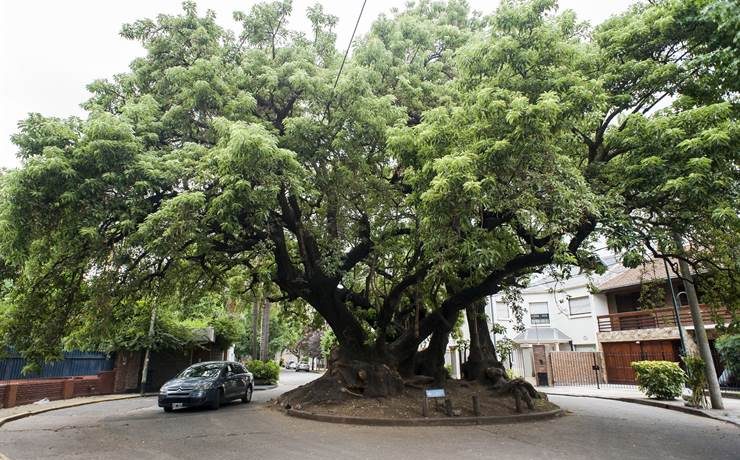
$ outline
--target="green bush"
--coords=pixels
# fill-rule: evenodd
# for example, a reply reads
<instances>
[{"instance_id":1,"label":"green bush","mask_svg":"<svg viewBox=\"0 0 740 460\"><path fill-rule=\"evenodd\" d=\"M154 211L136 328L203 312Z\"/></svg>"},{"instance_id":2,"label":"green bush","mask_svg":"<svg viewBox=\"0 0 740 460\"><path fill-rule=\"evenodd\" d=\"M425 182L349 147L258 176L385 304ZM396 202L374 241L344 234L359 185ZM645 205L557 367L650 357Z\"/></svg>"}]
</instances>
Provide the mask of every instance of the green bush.
<instances>
[{"instance_id":1,"label":"green bush","mask_svg":"<svg viewBox=\"0 0 740 460\"><path fill-rule=\"evenodd\" d=\"M707 384L704 371L704 362L700 357L691 355L683 357L683 359L686 369L686 381L687 385L692 391L691 397L688 400L688 405L694 407L706 407L706 402L705 391Z\"/></svg>"},{"instance_id":2,"label":"green bush","mask_svg":"<svg viewBox=\"0 0 740 460\"><path fill-rule=\"evenodd\" d=\"M268 382L271 384L275 384L278 382L280 370L279 366L275 361L269 360L265 361L255 360L251 360L246 363L247 368L253 375L254 379Z\"/></svg>"},{"instance_id":3,"label":"green bush","mask_svg":"<svg viewBox=\"0 0 740 460\"><path fill-rule=\"evenodd\" d=\"M736 376L740 376L740 334L735 334L731 335L723 335L716 340L715 345L720 355L722 362L731 373Z\"/></svg>"},{"instance_id":4,"label":"green bush","mask_svg":"<svg viewBox=\"0 0 740 460\"><path fill-rule=\"evenodd\" d=\"M638 361L630 363L636 374L636 379L640 389L649 397L654 397L658 399L674 399L681 395L686 377L684 372L677 363L666 361Z\"/></svg>"}]
</instances>

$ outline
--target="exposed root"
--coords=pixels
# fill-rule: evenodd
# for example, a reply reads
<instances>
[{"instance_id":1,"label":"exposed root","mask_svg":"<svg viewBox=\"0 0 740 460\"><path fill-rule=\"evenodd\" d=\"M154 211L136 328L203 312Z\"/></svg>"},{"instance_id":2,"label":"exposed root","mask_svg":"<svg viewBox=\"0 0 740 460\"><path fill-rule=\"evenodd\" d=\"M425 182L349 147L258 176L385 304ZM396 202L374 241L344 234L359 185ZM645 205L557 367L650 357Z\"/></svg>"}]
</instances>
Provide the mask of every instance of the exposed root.
<instances>
[{"instance_id":1,"label":"exposed root","mask_svg":"<svg viewBox=\"0 0 740 460\"><path fill-rule=\"evenodd\" d=\"M283 407L312 404L343 401L348 399L385 397L396 395L402 392L404 387L404 382L398 373L385 364L353 360L344 360L334 359L329 361L329 369L322 377L282 395L278 399L278 403Z\"/></svg>"},{"instance_id":2,"label":"exposed root","mask_svg":"<svg viewBox=\"0 0 740 460\"><path fill-rule=\"evenodd\" d=\"M490 367L485 370L485 375L489 382L492 383L492 388L495 394L500 395L507 395L514 398L517 412L522 412L522 403L523 401L530 410L534 410L534 399L542 399L543 395L535 390L531 384L520 378L509 380L506 379L504 371L499 367Z\"/></svg>"}]
</instances>

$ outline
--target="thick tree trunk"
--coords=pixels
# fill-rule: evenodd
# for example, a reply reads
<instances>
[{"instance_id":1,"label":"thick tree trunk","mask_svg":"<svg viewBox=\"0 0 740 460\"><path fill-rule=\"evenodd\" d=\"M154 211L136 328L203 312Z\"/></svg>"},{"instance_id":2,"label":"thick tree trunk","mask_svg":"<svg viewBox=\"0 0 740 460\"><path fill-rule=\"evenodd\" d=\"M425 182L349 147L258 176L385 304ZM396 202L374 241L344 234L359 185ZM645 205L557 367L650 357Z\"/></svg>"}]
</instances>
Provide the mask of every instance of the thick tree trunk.
<instances>
[{"instance_id":1,"label":"thick tree trunk","mask_svg":"<svg viewBox=\"0 0 740 460\"><path fill-rule=\"evenodd\" d=\"M251 326L251 355L252 359L259 359L259 343L260 319L260 304L259 299L253 303L252 307Z\"/></svg>"},{"instance_id":2,"label":"thick tree trunk","mask_svg":"<svg viewBox=\"0 0 740 460\"><path fill-rule=\"evenodd\" d=\"M269 359L269 341L270 337L269 324L269 319L271 307L271 304L269 300L265 299L262 310L262 323L261 328L262 332L260 340L260 360L265 361Z\"/></svg>"},{"instance_id":3,"label":"thick tree trunk","mask_svg":"<svg viewBox=\"0 0 740 460\"><path fill-rule=\"evenodd\" d=\"M368 397L373 398L394 396L402 392L404 387L404 381L390 359L385 360L377 358L370 360L363 358L359 359L345 349L336 348L330 355L327 362L327 371L322 377L296 389L285 393L278 398L279 404L286 408L299 408L304 405L316 404L358 398Z\"/></svg>"},{"instance_id":4,"label":"thick tree trunk","mask_svg":"<svg viewBox=\"0 0 740 460\"><path fill-rule=\"evenodd\" d=\"M439 329L432 334L429 344L427 348L415 354L413 359L414 365L413 369L415 375L424 375L434 378L435 385L442 385L447 378L447 374L444 367L445 363L445 358L444 358L449 340L449 331Z\"/></svg>"},{"instance_id":5,"label":"thick tree trunk","mask_svg":"<svg viewBox=\"0 0 740 460\"><path fill-rule=\"evenodd\" d=\"M503 370L503 364L498 360L488 327L487 317L485 311L485 301L480 301L465 308L470 336L470 350L468 360L462 366L463 377L467 380L486 380L486 370L490 368L499 368Z\"/></svg>"}]
</instances>

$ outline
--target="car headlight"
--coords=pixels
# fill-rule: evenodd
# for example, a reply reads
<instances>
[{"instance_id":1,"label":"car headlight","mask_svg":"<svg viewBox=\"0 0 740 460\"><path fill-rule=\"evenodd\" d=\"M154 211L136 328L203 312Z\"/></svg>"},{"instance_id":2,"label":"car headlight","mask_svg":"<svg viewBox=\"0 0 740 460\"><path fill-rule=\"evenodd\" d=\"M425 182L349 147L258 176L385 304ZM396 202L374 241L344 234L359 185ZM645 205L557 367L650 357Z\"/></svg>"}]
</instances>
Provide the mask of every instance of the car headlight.
<instances>
[{"instance_id":1,"label":"car headlight","mask_svg":"<svg viewBox=\"0 0 740 460\"><path fill-rule=\"evenodd\" d=\"M202 390L210 388L212 383L211 381L205 381L203 382L202 382L195 384L194 389L197 390Z\"/></svg>"},{"instance_id":2,"label":"car headlight","mask_svg":"<svg viewBox=\"0 0 740 460\"><path fill-rule=\"evenodd\" d=\"M159 391L159 394L166 394L167 392L167 388L166 386L162 386Z\"/></svg>"}]
</instances>

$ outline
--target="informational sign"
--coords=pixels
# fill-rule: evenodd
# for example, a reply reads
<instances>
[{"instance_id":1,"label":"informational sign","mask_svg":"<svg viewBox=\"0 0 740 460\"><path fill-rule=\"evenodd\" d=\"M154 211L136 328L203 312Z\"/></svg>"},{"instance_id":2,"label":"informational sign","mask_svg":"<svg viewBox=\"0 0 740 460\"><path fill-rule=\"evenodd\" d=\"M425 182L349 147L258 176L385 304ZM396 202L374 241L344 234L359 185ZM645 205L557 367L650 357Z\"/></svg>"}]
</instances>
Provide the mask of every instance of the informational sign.
<instances>
[{"instance_id":1,"label":"informational sign","mask_svg":"<svg viewBox=\"0 0 740 460\"><path fill-rule=\"evenodd\" d=\"M444 389L427 389L426 392L426 397L429 398L445 398L445 393Z\"/></svg>"}]
</instances>

